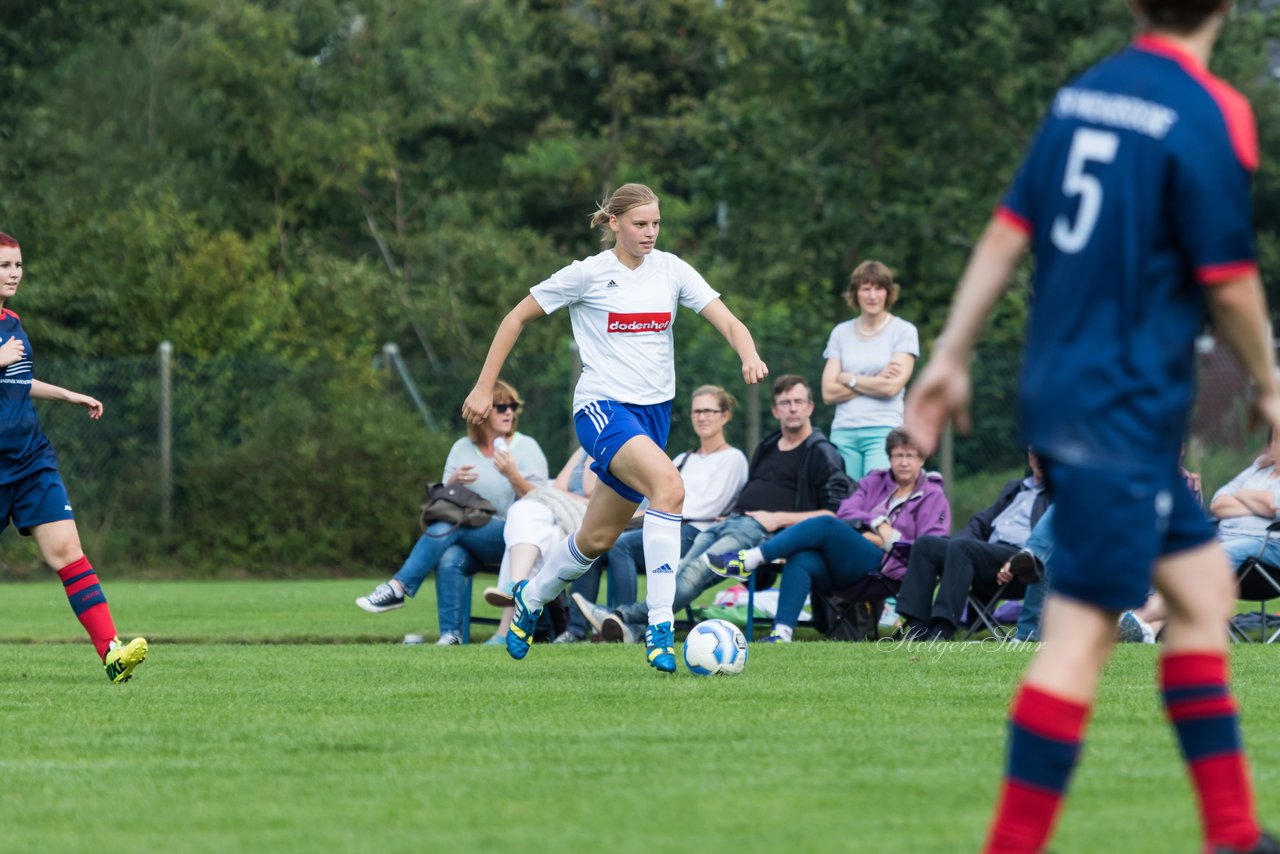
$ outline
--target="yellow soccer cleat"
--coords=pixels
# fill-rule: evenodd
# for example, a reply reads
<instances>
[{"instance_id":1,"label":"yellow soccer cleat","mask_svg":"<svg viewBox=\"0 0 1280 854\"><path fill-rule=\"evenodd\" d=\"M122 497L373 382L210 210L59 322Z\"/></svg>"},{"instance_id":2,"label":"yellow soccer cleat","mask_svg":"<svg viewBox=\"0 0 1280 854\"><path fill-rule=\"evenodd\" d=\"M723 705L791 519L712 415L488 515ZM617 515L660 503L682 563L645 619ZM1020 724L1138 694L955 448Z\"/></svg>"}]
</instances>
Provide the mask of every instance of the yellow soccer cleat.
<instances>
[{"instance_id":1,"label":"yellow soccer cleat","mask_svg":"<svg viewBox=\"0 0 1280 854\"><path fill-rule=\"evenodd\" d=\"M114 683L120 683L127 682L131 677L135 668L145 660L148 653L148 645L146 639L139 637L126 644L122 643L118 637L111 642L109 650L104 660L105 671L108 679Z\"/></svg>"}]
</instances>

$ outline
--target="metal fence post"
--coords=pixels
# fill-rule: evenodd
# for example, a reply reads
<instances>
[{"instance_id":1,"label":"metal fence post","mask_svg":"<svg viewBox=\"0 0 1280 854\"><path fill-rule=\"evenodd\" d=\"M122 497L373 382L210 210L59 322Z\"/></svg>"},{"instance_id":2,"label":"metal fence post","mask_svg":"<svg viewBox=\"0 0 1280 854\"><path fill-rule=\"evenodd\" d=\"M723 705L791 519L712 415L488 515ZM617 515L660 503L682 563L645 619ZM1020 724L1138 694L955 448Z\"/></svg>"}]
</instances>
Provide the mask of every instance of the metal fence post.
<instances>
[{"instance_id":1,"label":"metal fence post","mask_svg":"<svg viewBox=\"0 0 1280 854\"><path fill-rule=\"evenodd\" d=\"M954 429L952 424L949 420L943 427L938 454L939 458L938 462L943 479L944 485L948 488L954 488L955 480L955 444Z\"/></svg>"},{"instance_id":2,"label":"metal fence post","mask_svg":"<svg viewBox=\"0 0 1280 854\"><path fill-rule=\"evenodd\" d=\"M158 435L160 462L160 470L161 528L165 543L169 541L172 523L173 473L172 444L172 359L173 347L170 341L162 341L158 346L159 390Z\"/></svg>"}]
</instances>

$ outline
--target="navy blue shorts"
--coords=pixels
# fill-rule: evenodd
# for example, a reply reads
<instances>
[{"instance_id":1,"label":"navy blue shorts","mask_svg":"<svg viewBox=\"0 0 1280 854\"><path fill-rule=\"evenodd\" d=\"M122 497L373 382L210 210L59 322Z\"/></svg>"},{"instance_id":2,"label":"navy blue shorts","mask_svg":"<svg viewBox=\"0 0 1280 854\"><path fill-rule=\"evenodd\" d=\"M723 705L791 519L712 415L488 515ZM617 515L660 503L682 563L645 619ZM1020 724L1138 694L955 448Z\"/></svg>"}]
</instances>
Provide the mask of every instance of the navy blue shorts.
<instances>
[{"instance_id":1,"label":"navy blue shorts","mask_svg":"<svg viewBox=\"0 0 1280 854\"><path fill-rule=\"evenodd\" d=\"M44 523L74 519L72 508L64 485L56 468L45 468L32 472L16 481L0 485L0 508L3 512L0 522L0 531L4 530L11 520L21 535L28 535L31 528Z\"/></svg>"},{"instance_id":2,"label":"navy blue shorts","mask_svg":"<svg viewBox=\"0 0 1280 854\"><path fill-rule=\"evenodd\" d=\"M660 449L665 450L670 430L671 401L649 405L630 404L607 400L589 402L574 415L576 433L581 445L593 459L591 467L601 481L627 500L639 504L646 497L608 472L608 468L613 458L626 442L638 435L648 436Z\"/></svg>"},{"instance_id":3,"label":"navy blue shorts","mask_svg":"<svg viewBox=\"0 0 1280 854\"><path fill-rule=\"evenodd\" d=\"M1064 596L1114 612L1136 608L1144 604L1151 587L1156 560L1215 541L1215 529L1181 476L1175 460L1165 467L1126 472L1090 469L1044 460L1049 490L1056 508L1051 530L1055 545L1050 576L1051 589Z\"/></svg>"}]
</instances>

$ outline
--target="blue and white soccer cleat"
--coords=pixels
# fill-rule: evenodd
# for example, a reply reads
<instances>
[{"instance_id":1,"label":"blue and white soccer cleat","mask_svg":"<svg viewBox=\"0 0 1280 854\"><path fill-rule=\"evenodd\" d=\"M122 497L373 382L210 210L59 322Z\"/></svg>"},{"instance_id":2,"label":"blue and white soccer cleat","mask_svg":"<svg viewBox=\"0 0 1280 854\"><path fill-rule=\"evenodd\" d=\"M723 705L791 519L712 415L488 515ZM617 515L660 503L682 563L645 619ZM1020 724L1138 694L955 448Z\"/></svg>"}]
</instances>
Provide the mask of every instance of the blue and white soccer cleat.
<instances>
[{"instance_id":1,"label":"blue and white soccer cleat","mask_svg":"<svg viewBox=\"0 0 1280 854\"><path fill-rule=\"evenodd\" d=\"M515 584L511 592L513 600L514 614L506 635L506 644L508 653L513 659L520 660L525 657L533 640L536 626L542 612L541 609L530 611L524 603L523 592L528 583L526 579Z\"/></svg>"},{"instance_id":2,"label":"blue and white soccer cleat","mask_svg":"<svg viewBox=\"0 0 1280 854\"><path fill-rule=\"evenodd\" d=\"M669 621L658 624L648 626L645 633L646 653L646 658L649 664L660 672L673 673L676 669L676 661L674 653L674 638L672 625Z\"/></svg>"},{"instance_id":3,"label":"blue and white soccer cleat","mask_svg":"<svg viewBox=\"0 0 1280 854\"><path fill-rule=\"evenodd\" d=\"M714 573L726 578L747 579L752 573L745 568L746 549L737 551L714 554L708 552L703 554L707 563Z\"/></svg>"}]
</instances>

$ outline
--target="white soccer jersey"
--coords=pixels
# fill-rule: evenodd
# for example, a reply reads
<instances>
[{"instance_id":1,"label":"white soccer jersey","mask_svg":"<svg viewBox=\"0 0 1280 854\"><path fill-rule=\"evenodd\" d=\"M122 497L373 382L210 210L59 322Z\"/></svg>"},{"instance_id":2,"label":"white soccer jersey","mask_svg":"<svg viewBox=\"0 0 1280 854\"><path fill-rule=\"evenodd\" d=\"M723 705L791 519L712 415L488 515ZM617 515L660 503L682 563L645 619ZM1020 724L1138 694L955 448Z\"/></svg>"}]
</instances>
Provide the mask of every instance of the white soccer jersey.
<instances>
[{"instance_id":1,"label":"white soccer jersey","mask_svg":"<svg viewBox=\"0 0 1280 854\"><path fill-rule=\"evenodd\" d=\"M547 314L567 305L583 368L576 388L573 405L574 413L593 400L606 400L645 405L673 400L675 393L673 325L679 304L700 313L718 295L694 268L673 254L653 249L637 269L631 270L622 264L611 249L598 254L568 265L529 291Z\"/></svg>"}]
</instances>

